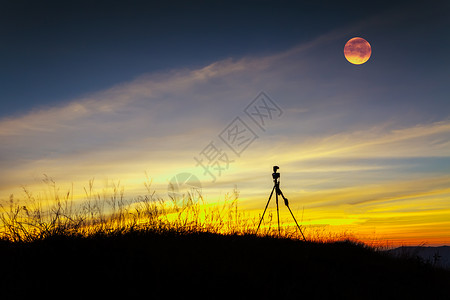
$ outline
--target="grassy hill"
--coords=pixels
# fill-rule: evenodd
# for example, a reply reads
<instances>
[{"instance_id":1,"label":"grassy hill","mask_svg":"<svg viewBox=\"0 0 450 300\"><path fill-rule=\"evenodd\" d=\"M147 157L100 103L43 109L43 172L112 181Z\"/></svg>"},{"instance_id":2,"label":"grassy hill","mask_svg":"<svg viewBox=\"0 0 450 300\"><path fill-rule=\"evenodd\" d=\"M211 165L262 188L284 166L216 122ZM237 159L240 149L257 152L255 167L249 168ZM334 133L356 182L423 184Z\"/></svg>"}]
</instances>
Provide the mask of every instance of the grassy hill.
<instances>
[{"instance_id":1,"label":"grassy hill","mask_svg":"<svg viewBox=\"0 0 450 300\"><path fill-rule=\"evenodd\" d=\"M317 242L302 242L295 227L293 233L288 226L283 226L280 239L269 217L257 236L253 234L260 218L250 217L238 209L238 191L226 196L223 204L214 206L204 205L202 195L190 196L179 203L175 199L167 203L150 190L150 182L145 184L149 194L131 199L125 198L119 184L114 185L111 194L95 192L93 180L89 182L84 203L72 199L73 191L60 192L52 179L45 178L53 195L43 199L24 189L26 199L16 199L12 194L8 202L0 205L0 299L35 297L68 298L120 298L141 297L148 299L191 297L213 299L221 298L238 299L364 299L406 298L450 299L450 271L437 269L419 259L399 258L356 242L321 239L310 232L306 233L307 238Z\"/></svg>"},{"instance_id":2,"label":"grassy hill","mask_svg":"<svg viewBox=\"0 0 450 300\"><path fill-rule=\"evenodd\" d=\"M57 298L62 297L143 297L147 299L183 297L189 296L212 299L220 298L247 299L296 299L309 297L315 299L357 299L404 298L450 299L450 272L435 268L413 259L398 259L355 242L314 243L275 237L257 237L253 235L226 235L176 231L130 230L126 232L118 232L88 236L74 235L55 235L28 243L0 241L1 270L0 283L2 299L13 297L38 296Z\"/></svg>"}]
</instances>

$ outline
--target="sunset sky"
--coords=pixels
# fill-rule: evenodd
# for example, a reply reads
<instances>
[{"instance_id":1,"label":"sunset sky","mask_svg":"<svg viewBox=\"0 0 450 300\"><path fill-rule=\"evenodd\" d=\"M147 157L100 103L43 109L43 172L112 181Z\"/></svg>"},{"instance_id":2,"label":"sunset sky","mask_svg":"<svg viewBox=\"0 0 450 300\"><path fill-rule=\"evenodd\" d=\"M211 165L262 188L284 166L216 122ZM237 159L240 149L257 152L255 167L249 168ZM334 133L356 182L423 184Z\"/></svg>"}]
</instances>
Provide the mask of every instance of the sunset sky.
<instances>
[{"instance_id":1,"label":"sunset sky","mask_svg":"<svg viewBox=\"0 0 450 300\"><path fill-rule=\"evenodd\" d=\"M95 1L4 1L0 13L0 203L8 203L10 194L23 199L23 186L36 194L45 193L44 174L54 179L62 192L74 185L78 197L82 197L89 180L95 178L98 191L119 180L128 198L146 193L143 183L148 174L158 195L166 199L170 179L184 172L198 177L206 200L215 203L236 186L240 193L240 207L251 213L261 213L272 187L272 165L280 165L281 187L301 225L337 232L348 232L365 241L383 241L394 244L450 245L450 5L448 1L380 1L367 3L334 1L304 4L300 1ZM353 65L344 58L343 47L352 37L362 37L371 44L371 58L363 65ZM205 162L219 149L206 172L197 161ZM244 128L247 135L233 136L232 132ZM289 223L287 210L282 206L283 218ZM263 116L253 115L256 104Z\"/></svg>"}]
</instances>

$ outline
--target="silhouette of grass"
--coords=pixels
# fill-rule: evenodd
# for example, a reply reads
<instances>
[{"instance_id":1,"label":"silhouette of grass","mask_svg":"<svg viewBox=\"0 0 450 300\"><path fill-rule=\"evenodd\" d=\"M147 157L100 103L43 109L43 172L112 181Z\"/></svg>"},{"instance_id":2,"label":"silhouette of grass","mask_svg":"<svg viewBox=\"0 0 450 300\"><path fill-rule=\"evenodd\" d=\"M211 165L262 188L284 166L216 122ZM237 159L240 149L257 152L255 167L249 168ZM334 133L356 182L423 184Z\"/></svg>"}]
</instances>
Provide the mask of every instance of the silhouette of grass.
<instances>
[{"instance_id":1,"label":"silhouette of grass","mask_svg":"<svg viewBox=\"0 0 450 300\"><path fill-rule=\"evenodd\" d=\"M223 235L214 233L149 228L136 230L107 232L103 231L87 236L58 234L28 243L18 243L3 241L0 245L3 272L0 276L2 296L70 295L76 297L125 297L144 296L150 298L198 297L203 298L268 298L286 299L310 297L324 299L346 299L415 298L439 299L450 296L448 285L450 278L449 273L418 262L396 259L366 246L348 241L329 243L304 242L297 240L273 237L258 237L254 235Z\"/></svg>"},{"instance_id":2,"label":"silhouette of grass","mask_svg":"<svg viewBox=\"0 0 450 300\"><path fill-rule=\"evenodd\" d=\"M45 198L34 196L27 188L23 188L25 199L18 200L12 194L7 205L0 204L0 239L16 242L30 242L47 238L56 235L78 235L85 236L142 230L197 232L203 232L223 234L250 234L254 232L259 218L250 216L238 208L239 192L235 189L230 193L224 194L224 201L213 205L206 203L201 193L193 191L177 199L171 197L168 201L158 196L151 190L151 180L147 179L144 184L147 190L147 194L131 199L124 198L124 189L119 182L110 184L109 190L103 189L102 193L95 191L94 180L89 180L88 186L84 188L85 196L83 200L73 200L73 188L62 194L53 179L45 176L43 181L47 186L49 191ZM260 235L269 236L278 234L273 225L271 213L263 222ZM282 237L298 238L297 228L284 226L282 232Z\"/></svg>"},{"instance_id":3,"label":"silhouette of grass","mask_svg":"<svg viewBox=\"0 0 450 300\"><path fill-rule=\"evenodd\" d=\"M355 299L406 298L449 299L450 272L438 269L422 262L395 258L355 240L319 239L307 234L309 241L305 242L290 229L285 227L280 238L268 219L259 236L252 234L259 220L248 216L238 209L238 191L227 194L221 205L207 205L200 194L189 194L182 199L164 200L151 191L151 181L146 183L148 193L135 199L126 199L119 181L112 185L110 191L101 194L94 191L94 180L90 181L85 191L86 201L73 201L73 189L61 195L53 180L46 176L45 181L52 193L50 199L37 198L24 188L26 199L20 201L11 196L7 207L2 207L1 220L0 256L2 260L2 271L0 275L0 291L5 298L47 295L81 297L123 297L144 296L149 298L174 297L288 299L309 297L324 299Z\"/></svg>"}]
</instances>

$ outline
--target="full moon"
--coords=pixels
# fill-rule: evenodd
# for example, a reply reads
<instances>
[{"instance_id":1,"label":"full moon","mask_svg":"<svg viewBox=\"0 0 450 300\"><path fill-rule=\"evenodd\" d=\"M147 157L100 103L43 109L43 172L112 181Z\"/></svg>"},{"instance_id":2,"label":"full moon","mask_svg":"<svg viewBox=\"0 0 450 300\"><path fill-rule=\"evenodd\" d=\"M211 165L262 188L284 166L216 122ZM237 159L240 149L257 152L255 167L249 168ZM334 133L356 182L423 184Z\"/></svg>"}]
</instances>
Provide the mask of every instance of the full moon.
<instances>
[{"instance_id":1,"label":"full moon","mask_svg":"<svg viewBox=\"0 0 450 300\"><path fill-rule=\"evenodd\" d=\"M365 63L369 59L371 55L371 47L369 43L364 39L360 37L356 37L349 40L345 45L344 50L344 54L346 58L350 63L358 65Z\"/></svg>"}]
</instances>

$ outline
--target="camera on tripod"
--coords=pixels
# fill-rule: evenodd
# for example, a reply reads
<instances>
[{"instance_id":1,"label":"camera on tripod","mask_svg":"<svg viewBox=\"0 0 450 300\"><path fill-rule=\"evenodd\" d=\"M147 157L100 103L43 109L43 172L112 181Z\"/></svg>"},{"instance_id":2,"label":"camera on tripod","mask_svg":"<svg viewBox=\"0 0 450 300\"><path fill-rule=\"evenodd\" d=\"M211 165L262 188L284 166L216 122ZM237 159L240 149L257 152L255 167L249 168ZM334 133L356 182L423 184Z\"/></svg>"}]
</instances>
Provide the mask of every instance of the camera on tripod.
<instances>
[{"instance_id":1,"label":"camera on tripod","mask_svg":"<svg viewBox=\"0 0 450 300\"><path fill-rule=\"evenodd\" d=\"M280 173L277 173L277 170L280 168L277 166L273 166L273 172L272 176L274 181L275 181L280 178Z\"/></svg>"},{"instance_id":2,"label":"camera on tripod","mask_svg":"<svg viewBox=\"0 0 450 300\"><path fill-rule=\"evenodd\" d=\"M278 166L273 166L273 171L272 175L274 182L274 187L273 187L266 205L262 215L261 217L257 228L255 234L257 234L263 220L271 199L274 192L275 190L275 198L277 210L278 232L279 236L281 236L280 225L279 209L278 200L278 196L281 196L284 201L285 205L288 209L298 229L302 236L304 241L306 241L306 239L296 219L289 206L289 202L288 200L283 194L279 186L280 184L279 180L280 178L280 173L277 172L279 168Z\"/></svg>"}]
</instances>

